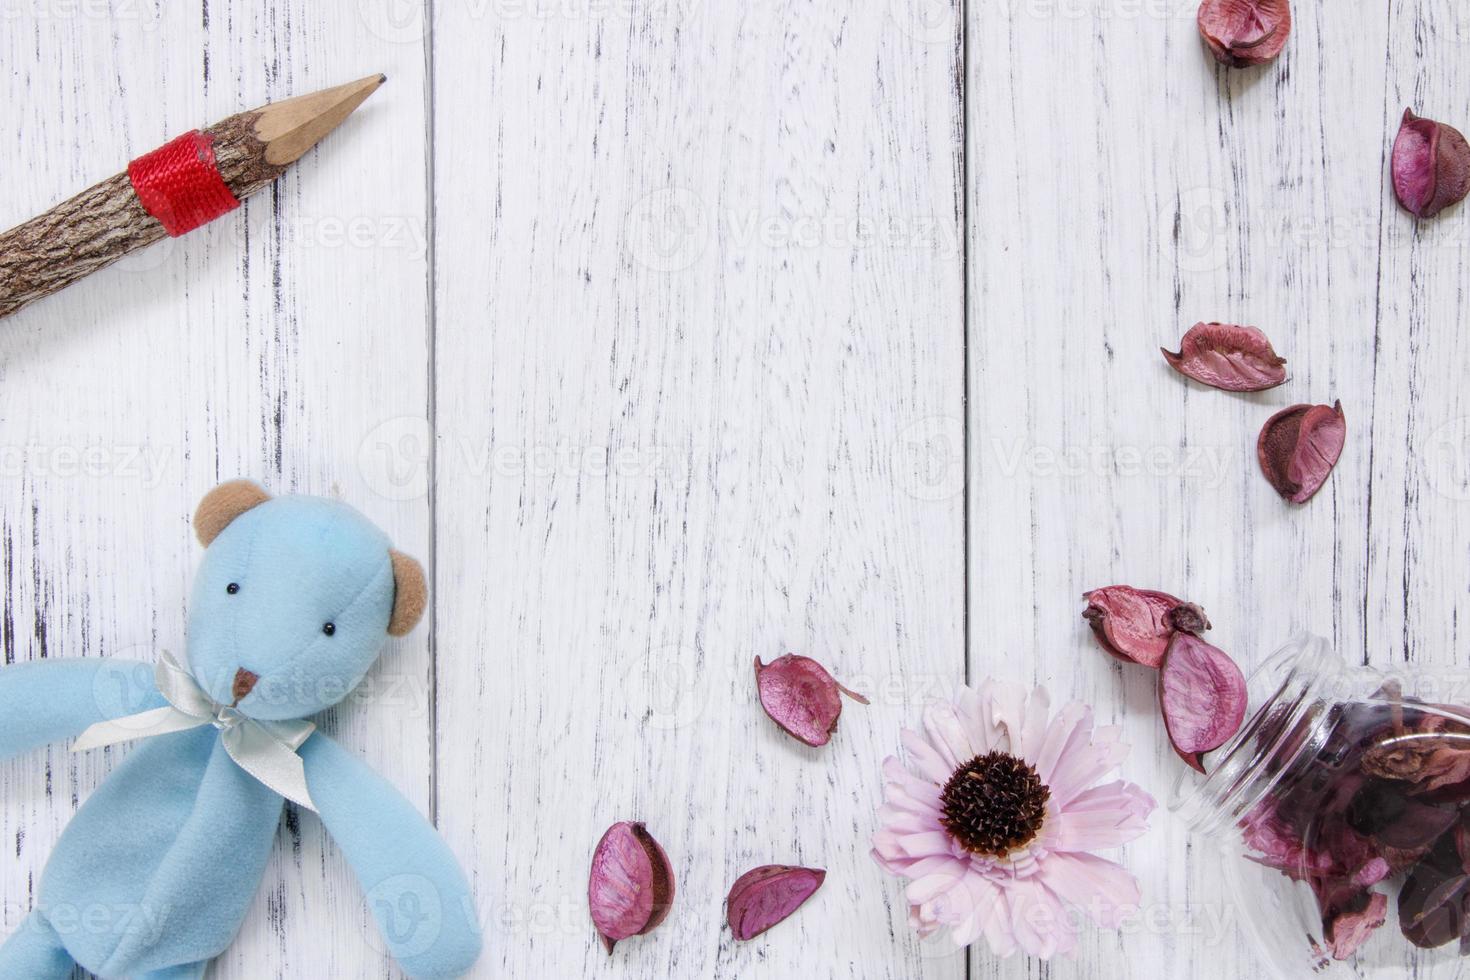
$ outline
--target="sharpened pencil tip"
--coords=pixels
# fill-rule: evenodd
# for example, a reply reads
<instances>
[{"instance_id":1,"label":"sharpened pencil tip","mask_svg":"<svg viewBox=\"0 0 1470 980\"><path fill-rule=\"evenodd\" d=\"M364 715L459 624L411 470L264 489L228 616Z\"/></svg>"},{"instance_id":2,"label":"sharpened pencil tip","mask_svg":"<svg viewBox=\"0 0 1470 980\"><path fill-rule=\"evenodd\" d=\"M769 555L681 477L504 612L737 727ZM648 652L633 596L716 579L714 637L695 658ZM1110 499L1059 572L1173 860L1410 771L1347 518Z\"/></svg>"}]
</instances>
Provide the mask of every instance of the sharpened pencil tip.
<instances>
[{"instance_id":1,"label":"sharpened pencil tip","mask_svg":"<svg viewBox=\"0 0 1470 980\"><path fill-rule=\"evenodd\" d=\"M328 89L261 107L255 126L256 136L267 145L265 155L267 162L278 166L293 162L335 128L386 80L386 75L380 73Z\"/></svg>"}]
</instances>

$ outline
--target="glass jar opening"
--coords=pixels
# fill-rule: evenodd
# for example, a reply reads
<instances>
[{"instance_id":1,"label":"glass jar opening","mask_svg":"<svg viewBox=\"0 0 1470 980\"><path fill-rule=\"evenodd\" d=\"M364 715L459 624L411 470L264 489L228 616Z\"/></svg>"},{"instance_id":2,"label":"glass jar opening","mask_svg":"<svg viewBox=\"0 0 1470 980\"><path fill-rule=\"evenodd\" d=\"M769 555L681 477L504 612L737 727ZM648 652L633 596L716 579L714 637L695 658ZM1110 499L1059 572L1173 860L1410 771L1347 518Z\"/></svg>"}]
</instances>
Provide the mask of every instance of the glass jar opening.
<instances>
[{"instance_id":1,"label":"glass jar opening","mask_svg":"<svg viewBox=\"0 0 1470 980\"><path fill-rule=\"evenodd\" d=\"M1331 703L1330 690L1338 659L1325 639L1305 633L1297 635L1255 670L1248 679L1249 703L1255 711L1232 739L1206 758L1208 774L1203 779L1194 771L1185 771L1176 783L1168 806L1196 833L1213 834L1237 823L1301 760L1313 758L1327 736Z\"/></svg>"}]
</instances>

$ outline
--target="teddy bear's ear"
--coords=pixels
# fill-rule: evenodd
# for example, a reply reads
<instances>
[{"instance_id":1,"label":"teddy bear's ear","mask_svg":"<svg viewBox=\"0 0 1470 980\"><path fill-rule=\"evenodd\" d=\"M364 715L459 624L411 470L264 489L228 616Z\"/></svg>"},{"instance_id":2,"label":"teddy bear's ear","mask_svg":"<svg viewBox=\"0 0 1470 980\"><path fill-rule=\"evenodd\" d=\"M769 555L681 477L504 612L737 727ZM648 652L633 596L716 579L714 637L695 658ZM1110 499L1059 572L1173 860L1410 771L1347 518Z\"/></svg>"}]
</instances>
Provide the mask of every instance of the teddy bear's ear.
<instances>
[{"instance_id":1,"label":"teddy bear's ear","mask_svg":"<svg viewBox=\"0 0 1470 980\"><path fill-rule=\"evenodd\" d=\"M419 562L410 556L396 550L389 550L395 582L395 597L387 633L393 636L403 636L413 629L420 620L427 606L428 591L424 571Z\"/></svg>"},{"instance_id":2,"label":"teddy bear's ear","mask_svg":"<svg viewBox=\"0 0 1470 980\"><path fill-rule=\"evenodd\" d=\"M248 480L235 480L221 484L209 492L200 503L194 515L193 524L198 539L205 548L240 514L270 499L270 495L258 485Z\"/></svg>"}]
</instances>

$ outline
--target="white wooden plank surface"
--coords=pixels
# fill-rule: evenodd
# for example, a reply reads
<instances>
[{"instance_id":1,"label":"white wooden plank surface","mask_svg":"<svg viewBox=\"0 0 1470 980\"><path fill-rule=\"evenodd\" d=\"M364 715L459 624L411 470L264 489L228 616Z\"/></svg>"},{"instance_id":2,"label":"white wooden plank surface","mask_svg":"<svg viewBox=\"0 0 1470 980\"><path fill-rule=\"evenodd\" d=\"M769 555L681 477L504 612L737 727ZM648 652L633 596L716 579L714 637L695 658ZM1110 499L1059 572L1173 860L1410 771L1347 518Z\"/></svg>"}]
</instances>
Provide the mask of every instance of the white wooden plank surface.
<instances>
[{"instance_id":1,"label":"white wooden plank surface","mask_svg":"<svg viewBox=\"0 0 1470 980\"><path fill-rule=\"evenodd\" d=\"M179 241L162 244L0 325L0 445L4 452L0 537L5 573L4 658L131 656L151 659L157 649L183 649L187 592L200 551L187 522L199 497L220 479L250 475L277 491L339 493L379 522L405 551L427 556L430 540L427 501L381 495L385 473L364 443L383 413L423 416L427 403L426 254L392 231L425 228L423 51L378 38L352 8L310 3L170 5L118 3L10 5L0 37L8 157L0 223L5 228L106 175L175 134L254 105L383 70L391 80L340 132L239 212ZM309 813L282 825L279 847L239 940L218 963L212 977L386 975L358 886ZM105 753L75 758L56 748L0 766L0 904L5 934L21 919L51 846L73 812L110 767ZM427 631L391 647L360 698L336 714L337 735L427 809L431 752Z\"/></svg>"},{"instance_id":2,"label":"white wooden plank surface","mask_svg":"<svg viewBox=\"0 0 1470 980\"><path fill-rule=\"evenodd\" d=\"M1463 209L1419 230L1393 203L1386 157L1404 105L1464 122L1470 72L1464 23L1449 5L1426 0L1372 12L1296 3L1296 33L1278 65L1239 73L1217 69L1198 43L1191 4L1029 4L1007 19L971 12L970 53L970 618L972 674L1023 672L1125 726L1136 748L1125 773L1165 799L1181 766L1167 747L1148 671L1121 668L1098 651L1079 615L1083 590L1122 581L1186 594L1205 605L1216 626L1210 637L1250 669L1299 628L1328 636L1348 659L1386 664L1406 656L1459 664L1457 615L1465 606L1466 403L1464 398L1465 216ZM1162 813L1152 834L1123 853L1143 879L1144 906L1119 936L1090 933L1075 963L1053 965L1051 976L1247 976L1259 969L1234 926L1245 912L1225 898L1213 855ZM1259 427L1279 406L1341 399L1350 425L1348 443L1331 484L1304 509L1283 505L1259 475L1253 452ZM1269 393L1244 397L1208 390L1175 377L1157 354L1199 319L1259 324L1289 361L1290 384ZM974 976L1021 977L1027 968L976 955Z\"/></svg>"},{"instance_id":3,"label":"white wooden plank surface","mask_svg":"<svg viewBox=\"0 0 1470 980\"><path fill-rule=\"evenodd\" d=\"M1379 353L1371 380L1364 390L1372 440L1361 476L1370 489L1368 515L1369 543L1363 577L1368 586L1363 631L1375 660L1405 659L1464 667L1467 662L1464 625L1470 615L1470 521L1470 402L1464 389L1470 344L1463 328L1470 316L1470 221L1462 207L1415 231L1413 222L1390 205L1382 223L1373 338ZM1421 0L1392 7L1384 24L1390 40L1380 100L1383 130L1395 132L1404 106L1412 105L1421 114L1467 123L1470 117L1470 10L1458 4Z\"/></svg>"},{"instance_id":4,"label":"white wooden plank surface","mask_svg":"<svg viewBox=\"0 0 1470 980\"><path fill-rule=\"evenodd\" d=\"M878 12L847 3L698 4L479 21L466 6L443 4L433 26L436 105L438 808L442 830L471 864L488 929L484 976L961 976L961 955L926 957L905 930L905 909L867 854L883 758L920 702L962 677L963 509L958 494L932 499L909 475L914 430L963 412L955 18L949 45L919 43ZM586 877L592 849L607 824L641 818L672 855L681 893L666 924L606 956L586 919ZM813 655L876 695L874 708L848 707L834 743L807 751L776 731L754 701L752 661L794 650ZM751 866L791 862L827 867L827 885L796 918L754 943L736 944L722 922L728 885Z\"/></svg>"},{"instance_id":5,"label":"white wooden plank surface","mask_svg":"<svg viewBox=\"0 0 1470 980\"><path fill-rule=\"evenodd\" d=\"M216 479L252 474L277 489L341 494L434 565L434 622L388 652L366 691L335 718L339 735L436 817L473 876L488 949L474 975L989 977L1242 976L1257 971L1209 861L1166 814L1125 859L1144 878L1145 908L1119 936L1088 931L1078 960L1050 964L956 955L908 937L899 890L866 857L881 760L919 708L965 674L1041 681L1127 727L1136 748L1126 774L1165 798L1179 767L1164 743L1148 678L1097 653L1078 615L1083 589L1120 580L1186 592L1212 612L1215 640L1250 667L1299 627L1325 633L1352 659L1456 662L1467 590L1470 411L1464 399L1467 216L1457 211L1416 230L1386 188L1386 152L1404 104L1453 121L1470 119L1470 21L1448 0L1415 0L1368 17L1298 4L1296 37L1276 67L1225 74L1199 48L1191 3L970 3L962 92L959 7L936 0L867 5L551 4L410 3L176 5L47 1L0 6L5 129L15 148L0 225L17 222L179 131L256 103L382 69L391 80L333 140L240 213L34 307L0 328L0 649L5 657L142 656L181 645L194 546L186 517ZM347 870L310 816L289 823L245 931L211 976L393 976ZM109 764L55 750L0 766L0 935L19 922L52 842ZM618 818L645 819L676 861L681 897L667 924L605 959L585 918L585 866L600 831ZM1305 509L1285 508L1255 472L1254 436L1276 406L1342 398L1350 437L1333 483ZM808 752L778 734L753 703L750 659L792 649L819 657L876 702L848 708L832 745ZM1248 398L1188 386L1156 354L1199 318L1258 323L1291 361L1288 387ZM725 888L746 867L779 860L827 866L828 885L792 923L748 945L721 928Z\"/></svg>"}]
</instances>

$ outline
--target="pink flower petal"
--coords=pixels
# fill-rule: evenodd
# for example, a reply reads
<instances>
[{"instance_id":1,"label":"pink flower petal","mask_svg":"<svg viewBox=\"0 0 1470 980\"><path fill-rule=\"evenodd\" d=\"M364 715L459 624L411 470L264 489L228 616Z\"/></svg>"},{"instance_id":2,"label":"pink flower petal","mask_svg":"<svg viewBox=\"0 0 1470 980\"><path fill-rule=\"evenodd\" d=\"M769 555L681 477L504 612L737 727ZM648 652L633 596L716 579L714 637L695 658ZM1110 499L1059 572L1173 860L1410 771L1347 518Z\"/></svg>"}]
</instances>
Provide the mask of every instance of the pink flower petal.
<instances>
[{"instance_id":1,"label":"pink flower petal","mask_svg":"<svg viewBox=\"0 0 1470 980\"><path fill-rule=\"evenodd\" d=\"M955 859L952 849L946 849L943 853L914 856L906 852L899 843L899 835L887 830L880 830L873 833L871 854L875 861L891 873L910 879L922 875L935 868L942 867L944 862Z\"/></svg>"},{"instance_id":2,"label":"pink flower petal","mask_svg":"<svg viewBox=\"0 0 1470 980\"><path fill-rule=\"evenodd\" d=\"M897 839L898 850L910 857L926 857L934 855L953 853L955 845L947 833L941 830L899 835Z\"/></svg>"},{"instance_id":3,"label":"pink flower petal","mask_svg":"<svg viewBox=\"0 0 1470 980\"><path fill-rule=\"evenodd\" d=\"M896 835L886 830L880 830L873 834L873 846L870 850L870 855L875 862L891 873L896 874L905 874L908 866L913 862L896 849Z\"/></svg>"},{"instance_id":4,"label":"pink flower petal","mask_svg":"<svg viewBox=\"0 0 1470 980\"><path fill-rule=\"evenodd\" d=\"M909 878L919 878L942 871L953 866L958 859L949 854L928 857L911 861L908 871Z\"/></svg>"},{"instance_id":5,"label":"pink flower petal","mask_svg":"<svg viewBox=\"0 0 1470 980\"><path fill-rule=\"evenodd\" d=\"M940 800L941 788L930 781L924 780L900 770L903 774L902 778L888 777L884 784L885 799L890 803L903 809L915 812L938 812L941 805Z\"/></svg>"},{"instance_id":6,"label":"pink flower petal","mask_svg":"<svg viewBox=\"0 0 1470 980\"><path fill-rule=\"evenodd\" d=\"M1032 761L1042 782L1051 785L1057 764L1070 751L1074 751L1089 741L1092 729L1092 711L1080 702L1073 702L1063 707L1053 720L1039 749Z\"/></svg>"},{"instance_id":7,"label":"pink flower petal","mask_svg":"<svg viewBox=\"0 0 1470 980\"><path fill-rule=\"evenodd\" d=\"M914 770L920 775L941 787L946 783L957 767L949 765L923 735L912 730L905 729L901 734L901 743Z\"/></svg>"},{"instance_id":8,"label":"pink flower petal","mask_svg":"<svg viewBox=\"0 0 1470 980\"><path fill-rule=\"evenodd\" d=\"M1079 795L1058 814L1054 822L1055 836L1051 844L1053 850L1065 852L1092 851L1117 847L1135 840L1147 830L1147 820L1157 805L1155 800L1137 785L1118 781L1090 789Z\"/></svg>"},{"instance_id":9,"label":"pink flower petal","mask_svg":"<svg viewBox=\"0 0 1470 980\"><path fill-rule=\"evenodd\" d=\"M896 756L888 756L883 760L882 770L885 780L890 783L903 783L914 778L903 765L902 761Z\"/></svg>"},{"instance_id":10,"label":"pink flower petal","mask_svg":"<svg viewBox=\"0 0 1470 980\"><path fill-rule=\"evenodd\" d=\"M1018 739L1020 723L1024 715L1026 692L1018 686L1001 682L992 682L992 694L988 713L991 726L1002 733L992 748L998 751L1020 754Z\"/></svg>"},{"instance_id":11,"label":"pink flower petal","mask_svg":"<svg viewBox=\"0 0 1470 980\"><path fill-rule=\"evenodd\" d=\"M891 807L894 811L931 819L937 824L938 817L941 812L941 804L937 792L923 793L910 792L908 788L889 783L885 790L886 805Z\"/></svg>"},{"instance_id":12,"label":"pink flower petal","mask_svg":"<svg viewBox=\"0 0 1470 980\"><path fill-rule=\"evenodd\" d=\"M969 906L962 895L961 900L962 907L957 909L954 892L946 892L929 901L913 907L918 909L922 918L952 927L959 922L964 912Z\"/></svg>"},{"instance_id":13,"label":"pink flower petal","mask_svg":"<svg viewBox=\"0 0 1470 980\"><path fill-rule=\"evenodd\" d=\"M979 754L951 704L937 703L928 708L923 715L924 729L930 743L945 760L949 774L960 768Z\"/></svg>"},{"instance_id":14,"label":"pink flower petal","mask_svg":"<svg viewBox=\"0 0 1470 980\"><path fill-rule=\"evenodd\" d=\"M984 932L988 945L996 956L1003 958L1013 955L1017 951L1018 946L1011 923L1011 913L1009 901L1004 890L991 885L993 898L986 907L984 923Z\"/></svg>"},{"instance_id":15,"label":"pink flower petal","mask_svg":"<svg viewBox=\"0 0 1470 980\"><path fill-rule=\"evenodd\" d=\"M934 870L910 883L905 890L905 897L911 904L923 904L965 883L966 875L966 865L957 859L950 859L943 868Z\"/></svg>"},{"instance_id":16,"label":"pink flower petal","mask_svg":"<svg viewBox=\"0 0 1470 980\"><path fill-rule=\"evenodd\" d=\"M1026 701L1025 712L1021 730L1021 741L1016 751L1019 756L1033 761L1039 754L1049 727L1050 711L1050 698L1045 688L1038 687Z\"/></svg>"},{"instance_id":17,"label":"pink flower petal","mask_svg":"<svg viewBox=\"0 0 1470 980\"><path fill-rule=\"evenodd\" d=\"M1118 928L1122 922L1138 905L1141 895L1137 879L1118 864L1090 854L1059 853L1051 856L1045 863L1042 878L1047 887L1067 904L1081 909L1094 921L1106 928Z\"/></svg>"},{"instance_id":18,"label":"pink flower petal","mask_svg":"<svg viewBox=\"0 0 1470 980\"><path fill-rule=\"evenodd\" d=\"M942 927L939 922L924 915L922 909L918 906L910 906L908 917L910 926L920 938L926 939L938 931Z\"/></svg>"},{"instance_id":19,"label":"pink flower petal","mask_svg":"<svg viewBox=\"0 0 1470 980\"><path fill-rule=\"evenodd\" d=\"M884 790L887 801L903 809L915 812L938 812L941 807L941 788L931 781L924 780L909 773L901 768L896 760L889 760L894 762L899 776L892 775L886 765Z\"/></svg>"},{"instance_id":20,"label":"pink flower petal","mask_svg":"<svg viewBox=\"0 0 1470 980\"><path fill-rule=\"evenodd\" d=\"M876 846L869 852L874 861L891 874L910 879L922 877L946 866L948 862L955 860L952 855L932 856L918 859L906 857L895 860L885 858Z\"/></svg>"},{"instance_id":21,"label":"pink flower petal","mask_svg":"<svg viewBox=\"0 0 1470 980\"><path fill-rule=\"evenodd\" d=\"M1100 740L1096 731L1093 742L1070 753L1061 760L1055 768L1048 784L1054 802L1061 807L1066 807L1079 794L1118 767L1127 754L1128 746L1120 742Z\"/></svg>"},{"instance_id":22,"label":"pink flower petal","mask_svg":"<svg viewBox=\"0 0 1470 980\"><path fill-rule=\"evenodd\" d=\"M927 814L922 815L903 811L886 805L879 808L878 815L887 828L897 833L906 834L918 833L934 829L934 820Z\"/></svg>"},{"instance_id":23,"label":"pink flower petal","mask_svg":"<svg viewBox=\"0 0 1470 980\"><path fill-rule=\"evenodd\" d=\"M986 936L988 944L995 955L1003 958L1012 954L1016 949L1014 937L1010 930L1003 890L982 878L972 876L965 882L972 908L956 927L953 937L956 945L965 946L973 942L982 935Z\"/></svg>"},{"instance_id":24,"label":"pink flower petal","mask_svg":"<svg viewBox=\"0 0 1470 980\"><path fill-rule=\"evenodd\" d=\"M991 725L986 709L988 699L985 684L978 690L972 689L962 686L956 696L955 705L958 717L969 733L977 754L984 754L994 749L1003 732Z\"/></svg>"},{"instance_id":25,"label":"pink flower petal","mask_svg":"<svg viewBox=\"0 0 1470 980\"><path fill-rule=\"evenodd\" d=\"M1076 934L1069 917L1057 897L1034 877L1015 881L1006 888L1012 911L1011 925L1020 949L1030 955L1047 960L1058 953L1070 953L1075 946Z\"/></svg>"}]
</instances>

